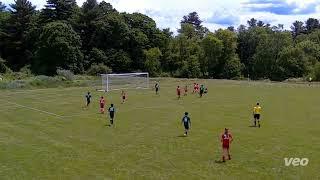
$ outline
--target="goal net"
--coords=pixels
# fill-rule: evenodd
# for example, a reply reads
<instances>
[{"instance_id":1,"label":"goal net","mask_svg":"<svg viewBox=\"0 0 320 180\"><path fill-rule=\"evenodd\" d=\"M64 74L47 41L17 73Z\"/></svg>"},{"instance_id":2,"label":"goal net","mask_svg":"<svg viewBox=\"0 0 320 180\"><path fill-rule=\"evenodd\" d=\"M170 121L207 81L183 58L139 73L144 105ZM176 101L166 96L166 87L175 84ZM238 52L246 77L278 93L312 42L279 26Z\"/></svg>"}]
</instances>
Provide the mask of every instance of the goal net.
<instances>
[{"instance_id":1,"label":"goal net","mask_svg":"<svg viewBox=\"0 0 320 180\"><path fill-rule=\"evenodd\" d=\"M149 88L149 73L127 73L123 74L103 74L101 75L102 79L102 89L108 92L108 91L124 89L137 89L142 88L140 89L145 89Z\"/></svg>"}]
</instances>

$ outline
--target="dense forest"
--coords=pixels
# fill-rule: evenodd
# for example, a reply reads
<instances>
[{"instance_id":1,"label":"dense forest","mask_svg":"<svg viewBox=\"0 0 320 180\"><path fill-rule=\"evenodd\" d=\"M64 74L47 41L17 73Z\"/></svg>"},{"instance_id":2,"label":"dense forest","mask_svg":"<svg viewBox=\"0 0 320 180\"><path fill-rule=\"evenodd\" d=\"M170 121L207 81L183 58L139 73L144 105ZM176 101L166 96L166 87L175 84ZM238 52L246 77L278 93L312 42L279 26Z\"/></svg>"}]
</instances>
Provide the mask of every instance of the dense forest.
<instances>
[{"instance_id":1,"label":"dense forest","mask_svg":"<svg viewBox=\"0 0 320 180\"><path fill-rule=\"evenodd\" d=\"M34 74L55 75L58 69L70 70L78 74L89 74L93 75L104 72L135 72L148 71L153 76L165 76L195 78L212 78L237 79L241 78L262 79L269 79L279 81L291 78L306 77L312 76L316 80L320 80L320 25L318 19L310 18L305 22L297 21L293 22L291 30L285 30L281 24L274 26L255 19L248 20L247 24L236 27L230 27L212 32L202 25L201 19L195 11L181 18L181 25L176 35L169 29L159 29L153 19L143 14L137 13L120 13L110 4L103 1L99 3L95 0L87 0L80 8L74 0L48 0L44 8L39 11L29 0L15 0L13 4L7 5L0 2L0 74L9 71L19 71L26 68L30 69Z\"/></svg>"}]
</instances>

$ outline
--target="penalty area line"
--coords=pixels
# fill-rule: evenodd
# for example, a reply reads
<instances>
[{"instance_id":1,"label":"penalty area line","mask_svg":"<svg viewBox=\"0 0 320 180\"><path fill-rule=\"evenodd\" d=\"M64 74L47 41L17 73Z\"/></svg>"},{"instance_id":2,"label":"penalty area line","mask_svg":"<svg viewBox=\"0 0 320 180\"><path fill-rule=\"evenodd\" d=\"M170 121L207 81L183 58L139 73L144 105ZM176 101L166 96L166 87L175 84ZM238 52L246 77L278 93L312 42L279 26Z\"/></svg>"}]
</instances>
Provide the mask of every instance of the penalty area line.
<instances>
[{"instance_id":1,"label":"penalty area line","mask_svg":"<svg viewBox=\"0 0 320 180\"><path fill-rule=\"evenodd\" d=\"M63 116L53 113L38 109L30 107L15 103L9 101L5 101L9 104L11 104L16 106L19 107L35 111L45 114L46 114L56 117L60 119L63 119Z\"/></svg>"}]
</instances>

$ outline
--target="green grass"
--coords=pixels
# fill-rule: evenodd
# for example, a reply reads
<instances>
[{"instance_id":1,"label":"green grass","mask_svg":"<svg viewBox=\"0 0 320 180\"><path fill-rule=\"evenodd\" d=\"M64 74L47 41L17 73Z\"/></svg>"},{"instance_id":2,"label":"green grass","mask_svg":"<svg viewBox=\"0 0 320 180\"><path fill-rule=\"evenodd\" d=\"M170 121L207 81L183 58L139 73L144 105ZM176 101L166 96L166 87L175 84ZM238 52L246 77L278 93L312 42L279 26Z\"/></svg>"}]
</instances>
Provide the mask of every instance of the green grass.
<instances>
[{"instance_id":1,"label":"green grass","mask_svg":"<svg viewBox=\"0 0 320 180\"><path fill-rule=\"evenodd\" d=\"M156 96L152 90L136 90L128 91L128 103L120 104L120 92L116 91L106 95L108 104L114 103L117 109L115 128L107 127L108 121L106 116L98 113L98 97L102 94L87 88L70 88L17 91L0 91L0 179L148 179L152 180L159 179L272 179L320 179L320 157L320 116L319 109L320 105L319 86L311 87L304 85L260 83L253 83L229 81L202 80L209 87L209 94L201 99L191 94L177 101L174 88L178 85L184 86L188 82L182 80L169 79L161 81L160 96ZM221 151L219 137L225 127L229 128L234 137L234 141L231 148L233 159L223 164L214 162L221 159ZM252 124L252 107L258 100L263 108L261 129L248 127ZM184 133L180 121L185 110L189 112L192 120L192 127L189 138L179 137ZM285 167L284 162L285 157L309 158L310 162L307 167ZM93 103L89 110L83 110L84 94L89 90L93 92ZM52 115L37 111L35 109L49 112L57 115Z\"/></svg>"}]
</instances>

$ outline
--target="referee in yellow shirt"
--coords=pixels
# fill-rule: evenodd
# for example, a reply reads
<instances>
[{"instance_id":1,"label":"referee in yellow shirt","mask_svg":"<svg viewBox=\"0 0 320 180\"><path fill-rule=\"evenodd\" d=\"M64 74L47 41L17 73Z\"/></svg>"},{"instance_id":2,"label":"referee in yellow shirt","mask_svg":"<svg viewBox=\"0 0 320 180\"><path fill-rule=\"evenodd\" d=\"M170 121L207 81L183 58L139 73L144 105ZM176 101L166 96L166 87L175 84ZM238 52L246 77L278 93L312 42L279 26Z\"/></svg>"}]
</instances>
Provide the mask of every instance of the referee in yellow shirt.
<instances>
[{"instance_id":1,"label":"referee in yellow shirt","mask_svg":"<svg viewBox=\"0 0 320 180\"><path fill-rule=\"evenodd\" d=\"M254 124L255 127L257 122L258 122L258 126L260 129L260 124L261 110L262 109L259 103L257 103L257 104L253 109Z\"/></svg>"}]
</instances>

